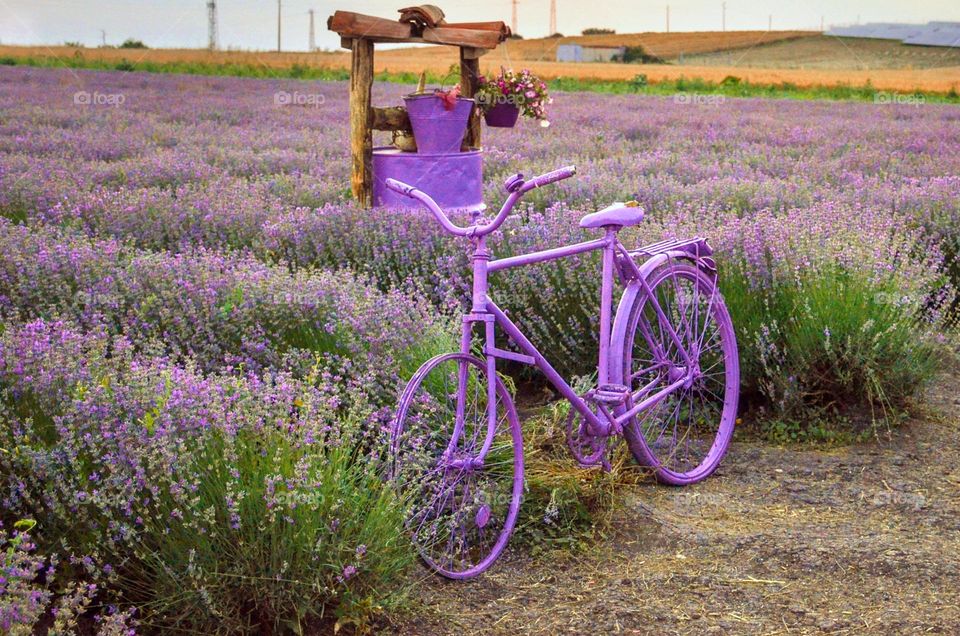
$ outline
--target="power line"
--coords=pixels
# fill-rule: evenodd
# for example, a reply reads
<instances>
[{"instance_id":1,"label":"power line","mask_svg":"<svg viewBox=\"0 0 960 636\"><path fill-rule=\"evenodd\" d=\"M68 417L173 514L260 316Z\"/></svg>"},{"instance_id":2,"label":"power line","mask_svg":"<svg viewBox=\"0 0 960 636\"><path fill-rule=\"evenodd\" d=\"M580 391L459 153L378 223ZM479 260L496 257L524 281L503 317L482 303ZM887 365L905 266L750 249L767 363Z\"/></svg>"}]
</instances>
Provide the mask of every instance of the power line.
<instances>
[{"instance_id":1,"label":"power line","mask_svg":"<svg viewBox=\"0 0 960 636\"><path fill-rule=\"evenodd\" d=\"M551 0L550 5L550 11L549 34L552 36L558 32L557 25L557 15L556 0Z\"/></svg>"},{"instance_id":2,"label":"power line","mask_svg":"<svg viewBox=\"0 0 960 636\"><path fill-rule=\"evenodd\" d=\"M518 30L518 0L512 0L512 23L511 28L513 33L516 34Z\"/></svg>"},{"instance_id":3,"label":"power line","mask_svg":"<svg viewBox=\"0 0 960 636\"><path fill-rule=\"evenodd\" d=\"M281 52L281 8L282 0L277 0L277 53Z\"/></svg>"},{"instance_id":4,"label":"power line","mask_svg":"<svg viewBox=\"0 0 960 636\"><path fill-rule=\"evenodd\" d=\"M309 38L308 47L311 52L316 50L315 34L314 19L314 9L308 10L309 18Z\"/></svg>"},{"instance_id":5,"label":"power line","mask_svg":"<svg viewBox=\"0 0 960 636\"><path fill-rule=\"evenodd\" d=\"M215 0L208 0L207 4L208 12L208 49L214 51L218 49L218 35L217 12L216 4Z\"/></svg>"}]
</instances>

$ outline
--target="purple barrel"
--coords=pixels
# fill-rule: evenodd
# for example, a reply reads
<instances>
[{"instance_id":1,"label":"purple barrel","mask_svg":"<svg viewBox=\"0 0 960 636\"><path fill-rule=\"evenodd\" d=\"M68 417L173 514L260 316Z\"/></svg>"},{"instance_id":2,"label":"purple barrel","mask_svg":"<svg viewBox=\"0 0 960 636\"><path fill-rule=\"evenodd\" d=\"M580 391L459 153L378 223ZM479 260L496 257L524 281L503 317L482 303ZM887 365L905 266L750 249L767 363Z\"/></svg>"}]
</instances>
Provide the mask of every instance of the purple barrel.
<instances>
[{"instance_id":1,"label":"purple barrel","mask_svg":"<svg viewBox=\"0 0 960 636\"><path fill-rule=\"evenodd\" d=\"M482 151L476 151L436 154L427 154L401 151L393 147L374 148L372 166L374 179L373 188L373 202L375 206L416 209L422 212L419 202L387 188L384 181L389 177L414 186L429 194L444 210L481 211L486 207L483 203Z\"/></svg>"},{"instance_id":2,"label":"purple barrel","mask_svg":"<svg viewBox=\"0 0 960 636\"><path fill-rule=\"evenodd\" d=\"M404 100L417 145L417 152L427 154L455 153L460 151L474 100L466 98L457 98L454 108L447 110L441 98L434 94L404 96Z\"/></svg>"}]
</instances>

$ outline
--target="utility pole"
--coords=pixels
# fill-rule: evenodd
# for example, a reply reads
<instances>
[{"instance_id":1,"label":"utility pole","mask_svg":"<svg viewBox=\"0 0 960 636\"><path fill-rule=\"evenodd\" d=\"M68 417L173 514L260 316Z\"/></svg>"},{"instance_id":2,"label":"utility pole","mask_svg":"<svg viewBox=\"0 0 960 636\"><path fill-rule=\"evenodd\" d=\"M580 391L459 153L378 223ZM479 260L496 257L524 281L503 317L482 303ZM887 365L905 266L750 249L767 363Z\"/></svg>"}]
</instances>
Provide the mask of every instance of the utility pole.
<instances>
[{"instance_id":1,"label":"utility pole","mask_svg":"<svg viewBox=\"0 0 960 636\"><path fill-rule=\"evenodd\" d=\"M277 53L281 52L281 8L282 0L278 0L277 3Z\"/></svg>"},{"instance_id":2,"label":"utility pole","mask_svg":"<svg viewBox=\"0 0 960 636\"><path fill-rule=\"evenodd\" d=\"M670 33L670 8L669 4L667 5L666 6L666 33Z\"/></svg>"},{"instance_id":3,"label":"utility pole","mask_svg":"<svg viewBox=\"0 0 960 636\"><path fill-rule=\"evenodd\" d=\"M771 13L768 17L768 31L772 31L772 15Z\"/></svg>"},{"instance_id":4,"label":"utility pole","mask_svg":"<svg viewBox=\"0 0 960 636\"><path fill-rule=\"evenodd\" d=\"M722 2L722 31L725 32L726 30L726 2Z\"/></svg>"},{"instance_id":5,"label":"utility pole","mask_svg":"<svg viewBox=\"0 0 960 636\"><path fill-rule=\"evenodd\" d=\"M106 34L105 30L101 29L100 29L102 40L102 46L106 48Z\"/></svg>"},{"instance_id":6,"label":"utility pole","mask_svg":"<svg viewBox=\"0 0 960 636\"><path fill-rule=\"evenodd\" d=\"M511 29L514 34L516 34L518 30L518 0L512 0L512 20Z\"/></svg>"},{"instance_id":7,"label":"utility pole","mask_svg":"<svg viewBox=\"0 0 960 636\"><path fill-rule=\"evenodd\" d=\"M550 5L550 10L549 35L552 36L558 32L557 27L557 15L556 0L551 0Z\"/></svg>"},{"instance_id":8,"label":"utility pole","mask_svg":"<svg viewBox=\"0 0 960 636\"><path fill-rule=\"evenodd\" d=\"M310 51L312 52L316 50L315 36L314 19L314 11L315 10L311 9L308 11L309 15L309 41L308 46Z\"/></svg>"},{"instance_id":9,"label":"utility pole","mask_svg":"<svg viewBox=\"0 0 960 636\"><path fill-rule=\"evenodd\" d=\"M215 0L209 0L207 4L208 12L208 48L210 51L214 51L218 49L218 36L217 13Z\"/></svg>"}]
</instances>

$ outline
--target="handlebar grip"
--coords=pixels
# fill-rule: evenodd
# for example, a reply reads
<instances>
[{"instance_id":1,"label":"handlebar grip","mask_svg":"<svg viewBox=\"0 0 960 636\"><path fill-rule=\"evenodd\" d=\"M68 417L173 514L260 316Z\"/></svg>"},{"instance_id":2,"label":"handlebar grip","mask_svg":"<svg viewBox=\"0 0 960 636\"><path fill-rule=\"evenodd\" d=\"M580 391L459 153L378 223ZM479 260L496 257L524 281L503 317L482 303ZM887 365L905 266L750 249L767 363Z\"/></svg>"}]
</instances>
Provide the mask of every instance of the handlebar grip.
<instances>
[{"instance_id":1,"label":"handlebar grip","mask_svg":"<svg viewBox=\"0 0 960 636\"><path fill-rule=\"evenodd\" d=\"M576 166L572 165L552 171L539 176L531 180L528 184L531 188L535 187L539 187L574 176L576 173Z\"/></svg>"},{"instance_id":2,"label":"handlebar grip","mask_svg":"<svg viewBox=\"0 0 960 636\"><path fill-rule=\"evenodd\" d=\"M385 184L387 188L405 196L411 196L416 187L410 185L391 178L385 179Z\"/></svg>"}]
</instances>

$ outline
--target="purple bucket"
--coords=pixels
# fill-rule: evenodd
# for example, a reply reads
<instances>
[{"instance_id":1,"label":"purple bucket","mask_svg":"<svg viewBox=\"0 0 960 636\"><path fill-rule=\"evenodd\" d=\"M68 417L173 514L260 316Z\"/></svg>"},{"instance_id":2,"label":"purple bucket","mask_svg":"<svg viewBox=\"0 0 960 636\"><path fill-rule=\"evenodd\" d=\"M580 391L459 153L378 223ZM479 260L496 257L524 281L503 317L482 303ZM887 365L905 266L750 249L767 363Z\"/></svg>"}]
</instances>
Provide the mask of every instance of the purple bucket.
<instances>
[{"instance_id":1,"label":"purple bucket","mask_svg":"<svg viewBox=\"0 0 960 636\"><path fill-rule=\"evenodd\" d=\"M417 152L427 154L460 152L474 100L458 97L453 109L447 110L441 98L434 94L404 96L404 100L417 145Z\"/></svg>"},{"instance_id":2,"label":"purple bucket","mask_svg":"<svg viewBox=\"0 0 960 636\"><path fill-rule=\"evenodd\" d=\"M498 103L485 113L485 120L488 126L494 127L511 128L515 126L519 116L519 108L513 104L503 103Z\"/></svg>"}]
</instances>

